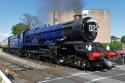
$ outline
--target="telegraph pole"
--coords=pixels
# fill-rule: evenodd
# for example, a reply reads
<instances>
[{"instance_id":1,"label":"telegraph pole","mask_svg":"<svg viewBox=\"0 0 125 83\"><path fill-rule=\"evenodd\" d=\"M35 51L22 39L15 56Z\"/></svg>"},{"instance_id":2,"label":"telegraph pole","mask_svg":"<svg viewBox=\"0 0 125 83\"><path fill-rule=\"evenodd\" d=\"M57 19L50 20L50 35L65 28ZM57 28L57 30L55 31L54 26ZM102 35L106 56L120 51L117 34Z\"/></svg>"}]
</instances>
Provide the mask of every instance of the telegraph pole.
<instances>
[{"instance_id":1,"label":"telegraph pole","mask_svg":"<svg viewBox=\"0 0 125 83\"><path fill-rule=\"evenodd\" d=\"M53 13L53 25L55 25L55 10Z\"/></svg>"}]
</instances>

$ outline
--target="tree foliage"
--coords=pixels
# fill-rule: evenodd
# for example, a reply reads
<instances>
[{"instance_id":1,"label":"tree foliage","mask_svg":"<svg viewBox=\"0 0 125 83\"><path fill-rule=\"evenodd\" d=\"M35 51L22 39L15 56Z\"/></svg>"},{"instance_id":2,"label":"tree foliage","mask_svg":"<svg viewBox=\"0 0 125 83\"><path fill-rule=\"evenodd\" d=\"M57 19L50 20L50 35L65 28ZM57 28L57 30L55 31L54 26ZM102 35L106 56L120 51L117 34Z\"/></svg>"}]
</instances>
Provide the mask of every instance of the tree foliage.
<instances>
[{"instance_id":1,"label":"tree foliage","mask_svg":"<svg viewBox=\"0 0 125 83\"><path fill-rule=\"evenodd\" d=\"M20 33L29 28L35 27L33 28L41 26L41 23L36 16L33 16L29 14L25 13L25 15L24 13L21 19L22 22L21 22L17 24L12 27L12 34L14 34L15 35Z\"/></svg>"},{"instance_id":2,"label":"tree foliage","mask_svg":"<svg viewBox=\"0 0 125 83\"><path fill-rule=\"evenodd\" d=\"M12 27L12 34L14 35L19 34L25 30L29 28L30 27L26 24L22 23L19 23L15 25Z\"/></svg>"},{"instance_id":3,"label":"tree foliage","mask_svg":"<svg viewBox=\"0 0 125 83\"><path fill-rule=\"evenodd\" d=\"M111 40L114 41L116 41L120 39L121 38L119 38L115 36L111 36Z\"/></svg>"},{"instance_id":4,"label":"tree foliage","mask_svg":"<svg viewBox=\"0 0 125 83\"><path fill-rule=\"evenodd\" d=\"M107 43L103 44L103 45L105 49L108 45L111 49L122 49L122 43L118 41L112 41L111 43Z\"/></svg>"},{"instance_id":5,"label":"tree foliage","mask_svg":"<svg viewBox=\"0 0 125 83\"><path fill-rule=\"evenodd\" d=\"M31 27L37 27L41 26L42 23L40 21L37 16L34 16L27 13L25 13L24 15L23 13L23 18L22 19L23 23L24 23Z\"/></svg>"},{"instance_id":6,"label":"tree foliage","mask_svg":"<svg viewBox=\"0 0 125 83\"><path fill-rule=\"evenodd\" d=\"M123 37L122 35L121 42L125 44L125 34Z\"/></svg>"},{"instance_id":7,"label":"tree foliage","mask_svg":"<svg viewBox=\"0 0 125 83\"><path fill-rule=\"evenodd\" d=\"M122 49L122 43L118 41L114 41L109 44L109 45L111 49Z\"/></svg>"}]
</instances>

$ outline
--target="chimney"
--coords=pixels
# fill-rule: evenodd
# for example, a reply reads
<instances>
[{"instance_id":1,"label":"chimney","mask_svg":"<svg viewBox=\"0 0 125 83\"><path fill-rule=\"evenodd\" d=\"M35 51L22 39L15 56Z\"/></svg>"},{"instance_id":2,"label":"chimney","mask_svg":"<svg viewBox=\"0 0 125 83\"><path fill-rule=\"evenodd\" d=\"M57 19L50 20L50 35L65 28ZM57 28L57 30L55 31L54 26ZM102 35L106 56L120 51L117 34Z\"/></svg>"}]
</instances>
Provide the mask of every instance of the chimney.
<instances>
[{"instance_id":1,"label":"chimney","mask_svg":"<svg viewBox=\"0 0 125 83\"><path fill-rule=\"evenodd\" d=\"M73 16L74 18L74 20L78 20L82 18L82 12L80 11L75 11L75 15Z\"/></svg>"}]
</instances>

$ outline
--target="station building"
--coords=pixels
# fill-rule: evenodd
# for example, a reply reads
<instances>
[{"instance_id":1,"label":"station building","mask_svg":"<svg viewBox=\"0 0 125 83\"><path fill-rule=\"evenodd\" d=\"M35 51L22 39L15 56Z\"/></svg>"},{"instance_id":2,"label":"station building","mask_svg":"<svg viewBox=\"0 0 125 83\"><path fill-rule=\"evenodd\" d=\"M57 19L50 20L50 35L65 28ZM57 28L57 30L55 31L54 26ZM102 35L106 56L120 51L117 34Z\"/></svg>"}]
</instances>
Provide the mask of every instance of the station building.
<instances>
[{"instance_id":1,"label":"station building","mask_svg":"<svg viewBox=\"0 0 125 83\"><path fill-rule=\"evenodd\" d=\"M51 12L49 16L49 24L53 25L61 23L63 23L74 20L74 17L72 16L77 15L82 15L83 18L87 16L89 16L93 18L95 19L93 20L96 20L99 26L98 30L98 34L96 39L95 42L105 43L109 43L111 42L111 38L110 23L110 11L108 10L86 10L78 11L74 11L70 10L72 11L59 11Z\"/></svg>"}]
</instances>

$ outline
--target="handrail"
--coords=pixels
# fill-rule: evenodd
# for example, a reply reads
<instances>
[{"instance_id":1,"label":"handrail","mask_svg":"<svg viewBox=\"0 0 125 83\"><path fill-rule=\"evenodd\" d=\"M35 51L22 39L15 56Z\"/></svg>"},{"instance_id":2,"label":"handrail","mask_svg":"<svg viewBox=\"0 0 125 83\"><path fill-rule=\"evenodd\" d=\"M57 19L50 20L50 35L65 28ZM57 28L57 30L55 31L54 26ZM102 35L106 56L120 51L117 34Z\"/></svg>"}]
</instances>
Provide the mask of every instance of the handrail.
<instances>
[{"instance_id":1,"label":"handrail","mask_svg":"<svg viewBox=\"0 0 125 83\"><path fill-rule=\"evenodd\" d=\"M0 76L2 79L1 78L0 83L12 83L5 75L1 70L0 72Z\"/></svg>"}]
</instances>

